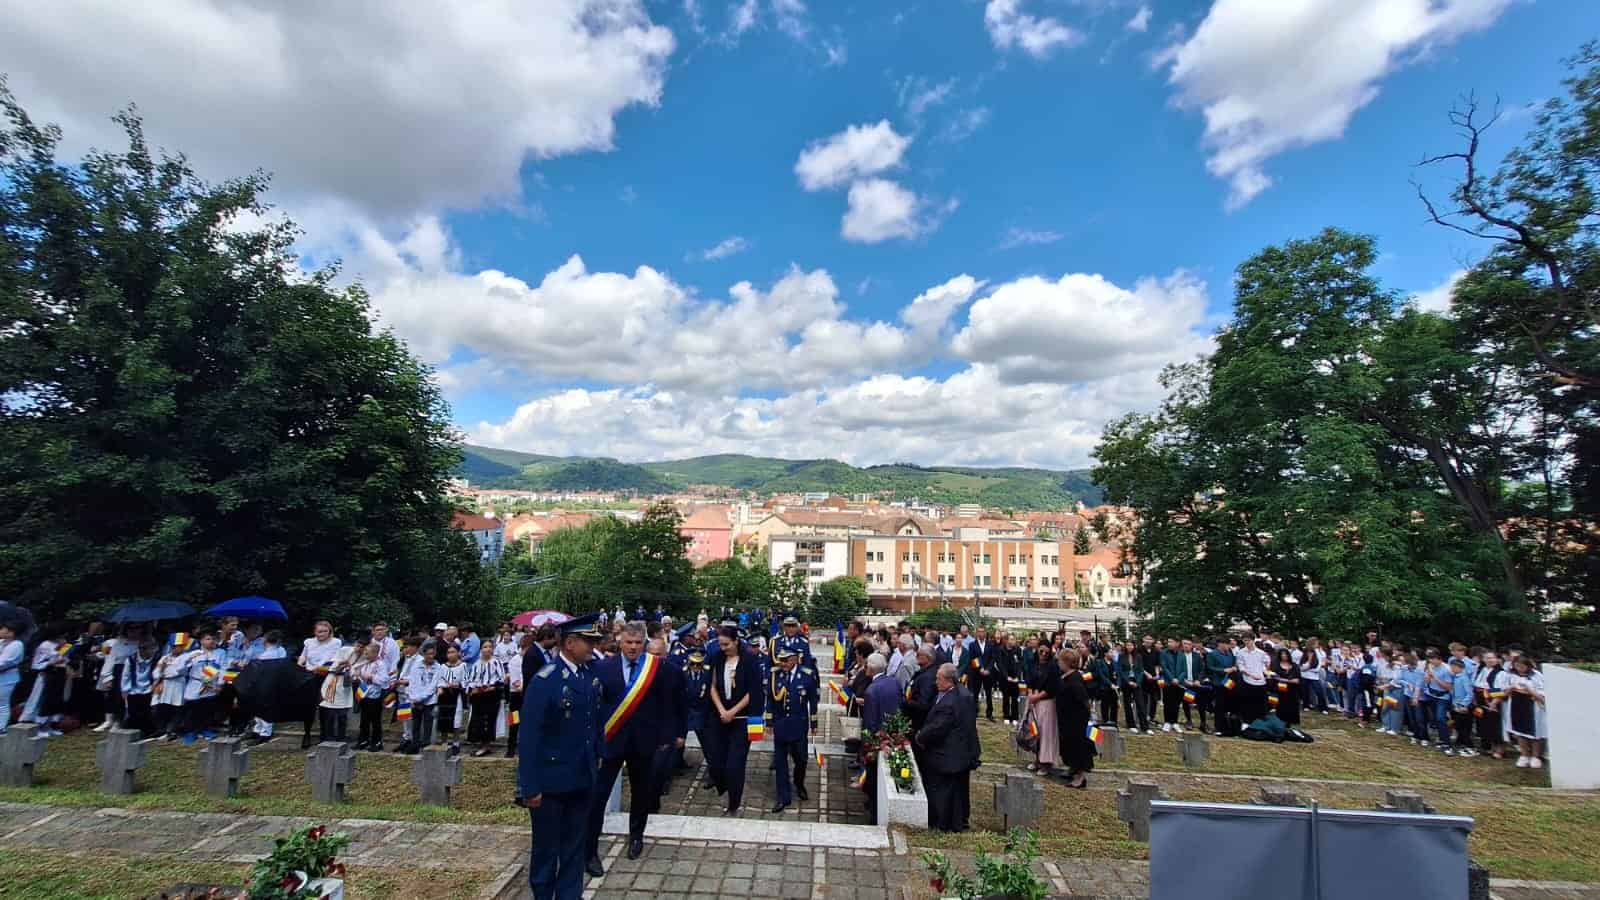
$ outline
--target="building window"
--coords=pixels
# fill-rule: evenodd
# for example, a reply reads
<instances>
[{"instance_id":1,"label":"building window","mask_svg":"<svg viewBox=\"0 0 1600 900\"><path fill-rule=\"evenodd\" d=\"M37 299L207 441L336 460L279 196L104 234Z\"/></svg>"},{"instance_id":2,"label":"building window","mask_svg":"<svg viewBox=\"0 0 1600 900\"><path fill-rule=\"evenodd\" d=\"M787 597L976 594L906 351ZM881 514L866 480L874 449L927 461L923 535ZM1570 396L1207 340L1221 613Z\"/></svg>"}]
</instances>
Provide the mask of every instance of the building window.
<instances>
[{"instance_id":1,"label":"building window","mask_svg":"<svg viewBox=\"0 0 1600 900\"><path fill-rule=\"evenodd\" d=\"M902 562L910 562L910 555L909 551L904 551L906 552L902 552Z\"/></svg>"},{"instance_id":2,"label":"building window","mask_svg":"<svg viewBox=\"0 0 1600 900\"><path fill-rule=\"evenodd\" d=\"M911 557L911 562L920 562L920 552L912 552Z\"/></svg>"},{"instance_id":3,"label":"building window","mask_svg":"<svg viewBox=\"0 0 1600 900\"><path fill-rule=\"evenodd\" d=\"M902 585L909 585L911 580L909 573L902 573Z\"/></svg>"}]
</instances>

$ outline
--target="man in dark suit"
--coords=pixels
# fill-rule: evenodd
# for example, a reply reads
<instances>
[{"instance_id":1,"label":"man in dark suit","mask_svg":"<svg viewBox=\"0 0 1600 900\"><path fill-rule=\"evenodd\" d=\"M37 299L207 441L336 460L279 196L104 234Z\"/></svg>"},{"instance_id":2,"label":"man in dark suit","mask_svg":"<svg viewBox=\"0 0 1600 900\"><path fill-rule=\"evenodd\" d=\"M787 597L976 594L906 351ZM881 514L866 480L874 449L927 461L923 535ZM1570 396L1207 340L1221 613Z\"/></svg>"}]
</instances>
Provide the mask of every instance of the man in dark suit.
<instances>
[{"instance_id":1,"label":"man in dark suit","mask_svg":"<svg viewBox=\"0 0 1600 900\"><path fill-rule=\"evenodd\" d=\"M887 662L881 654L875 653L868 657L866 667L871 679L865 694L861 725L863 734L880 731L884 720L900 711L902 695L897 681L886 674Z\"/></svg>"},{"instance_id":2,"label":"man in dark suit","mask_svg":"<svg viewBox=\"0 0 1600 900\"><path fill-rule=\"evenodd\" d=\"M936 830L958 832L967 830L970 811L970 773L979 766L981 750L976 725L976 700L967 689L957 684L957 672L953 664L938 668L936 683L938 694L923 726L917 733L914 742L922 751L920 759L928 798L929 825Z\"/></svg>"},{"instance_id":3,"label":"man in dark suit","mask_svg":"<svg viewBox=\"0 0 1600 900\"><path fill-rule=\"evenodd\" d=\"M995 687L994 659L997 648L996 644L989 639L986 629L979 627L970 648L973 655L972 659L977 662L978 668L976 673L968 671L968 685L976 703L977 697L982 696L986 702L986 718L993 722L993 694Z\"/></svg>"},{"instance_id":4,"label":"man in dark suit","mask_svg":"<svg viewBox=\"0 0 1600 900\"><path fill-rule=\"evenodd\" d=\"M683 699L681 685L664 674L666 667L661 658L645 653L646 627L638 620L626 625L620 640L621 653L594 663L595 676L600 682L600 720L604 742L601 763L589 809L586 870L596 878L605 874L597 852L610 792L622 767L626 766L630 787L628 859L636 859L643 851L643 839L648 815L658 803L652 771L655 753L672 742Z\"/></svg>"},{"instance_id":5,"label":"man in dark suit","mask_svg":"<svg viewBox=\"0 0 1600 900\"><path fill-rule=\"evenodd\" d=\"M922 726L937 696L936 681L936 673L941 664L937 662L937 654L936 645L924 643L918 649L916 658L918 667L908 686L903 706L914 732Z\"/></svg>"},{"instance_id":6,"label":"man in dark suit","mask_svg":"<svg viewBox=\"0 0 1600 900\"><path fill-rule=\"evenodd\" d=\"M523 656L521 662L524 686L528 684L535 674L554 661L557 653L556 646L557 634L555 626L547 624L540 627L536 634L535 641Z\"/></svg>"}]
</instances>

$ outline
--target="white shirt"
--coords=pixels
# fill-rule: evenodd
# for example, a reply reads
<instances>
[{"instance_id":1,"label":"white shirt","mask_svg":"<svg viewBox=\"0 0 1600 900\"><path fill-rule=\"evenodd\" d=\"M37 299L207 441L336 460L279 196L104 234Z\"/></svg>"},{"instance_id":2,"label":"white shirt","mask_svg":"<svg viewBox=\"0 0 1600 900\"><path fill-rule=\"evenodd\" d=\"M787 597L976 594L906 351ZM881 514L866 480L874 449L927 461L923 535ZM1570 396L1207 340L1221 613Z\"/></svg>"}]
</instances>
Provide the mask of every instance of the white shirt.
<instances>
[{"instance_id":1,"label":"white shirt","mask_svg":"<svg viewBox=\"0 0 1600 900\"><path fill-rule=\"evenodd\" d=\"M1324 652L1320 648L1306 653L1302 663L1302 679L1316 681L1322 680L1322 668L1325 658Z\"/></svg>"},{"instance_id":2,"label":"white shirt","mask_svg":"<svg viewBox=\"0 0 1600 900\"><path fill-rule=\"evenodd\" d=\"M724 699L730 699L734 691L734 683L737 667L737 660L731 661L732 663L724 657L723 664L723 690L722 695Z\"/></svg>"},{"instance_id":3,"label":"white shirt","mask_svg":"<svg viewBox=\"0 0 1600 900\"><path fill-rule=\"evenodd\" d=\"M1258 686L1265 684L1265 672L1271 658L1265 651L1258 648L1243 648L1235 652L1235 663L1247 684Z\"/></svg>"},{"instance_id":4,"label":"white shirt","mask_svg":"<svg viewBox=\"0 0 1600 900\"><path fill-rule=\"evenodd\" d=\"M324 667L331 667L343 645L340 639L331 637L325 642L312 637L305 639L302 653L300 658L302 666L308 670L313 670Z\"/></svg>"}]
</instances>

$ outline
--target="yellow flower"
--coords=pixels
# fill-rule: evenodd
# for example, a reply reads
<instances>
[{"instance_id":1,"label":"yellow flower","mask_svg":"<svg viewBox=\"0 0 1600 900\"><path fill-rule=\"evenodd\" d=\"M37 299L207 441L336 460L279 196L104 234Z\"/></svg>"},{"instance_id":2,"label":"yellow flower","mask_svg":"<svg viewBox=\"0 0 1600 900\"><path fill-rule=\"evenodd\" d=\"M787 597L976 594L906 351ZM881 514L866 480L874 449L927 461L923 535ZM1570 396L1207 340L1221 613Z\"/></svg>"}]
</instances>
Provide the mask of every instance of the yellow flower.
<instances>
[{"instance_id":1,"label":"yellow flower","mask_svg":"<svg viewBox=\"0 0 1600 900\"><path fill-rule=\"evenodd\" d=\"M900 771L900 776L903 778L910 778L911 775L909 767L902 767Z\"/></svg>"}]
</instances>

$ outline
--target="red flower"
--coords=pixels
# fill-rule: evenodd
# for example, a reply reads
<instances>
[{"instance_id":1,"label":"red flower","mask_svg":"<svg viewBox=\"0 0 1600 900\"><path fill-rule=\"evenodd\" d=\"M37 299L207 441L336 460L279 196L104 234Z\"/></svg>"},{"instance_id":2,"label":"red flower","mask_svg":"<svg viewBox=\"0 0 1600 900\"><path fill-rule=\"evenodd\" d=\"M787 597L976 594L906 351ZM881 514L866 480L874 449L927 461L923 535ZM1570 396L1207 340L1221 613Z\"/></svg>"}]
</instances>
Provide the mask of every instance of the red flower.
<instances>
[{"instance_id":1,"label":"red flower","mask_svg":"<svg viewBox=\"0 0 1600 900\"><path fill-rule=\"evenodd\" d=\"M344 863L334 862L327 867L326 874L331 877L343 877L346 873L346 867Z\"/></svg>"},{"instance_id":2,"label":"red flower","mask_svg":"<svg viewBox=\"0 0 1600 900\"><path fill-rule=\"evenodd\" d=\"M326 831L325 826L318 825L311 829L307 837L312 841L319 840L325 835Z\"/></svg>"},{"instance_id":3,"label":"red flower","mask_svg":"<svg viewBox=\"0 0 1600 900\"><path fill-rule=\"evenodd\" d=\"M298 890L303 884L302 880L292 872L284 877L280 883L280 887L287 892L292 893Z\"/></svg>"},{"instance_id":4,"label":"red flower","mask_svg":"<svg viewBox=\"0 0 1600 900\"><path fill-rule=\"evenodd\" d=\"M937 892L942 892L944 889L944 882L942 878L934 877L930 883L933 889Z\"/></svg>"}]
</instances>

